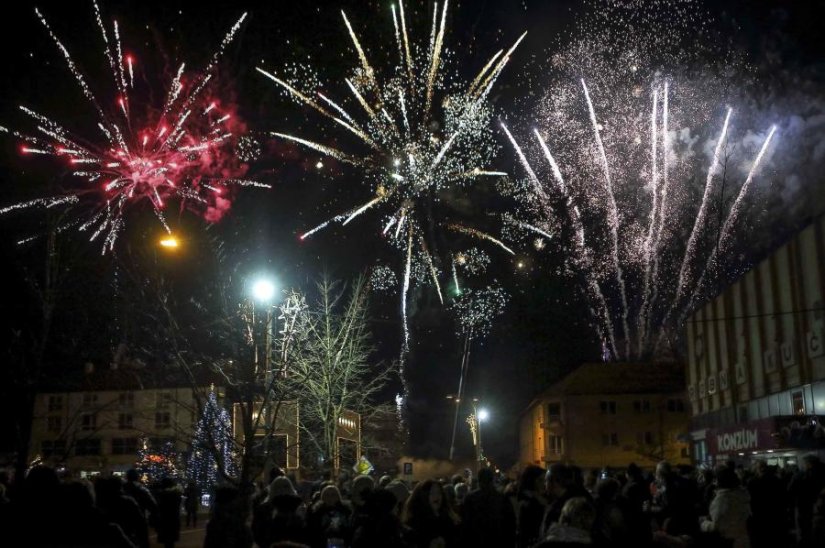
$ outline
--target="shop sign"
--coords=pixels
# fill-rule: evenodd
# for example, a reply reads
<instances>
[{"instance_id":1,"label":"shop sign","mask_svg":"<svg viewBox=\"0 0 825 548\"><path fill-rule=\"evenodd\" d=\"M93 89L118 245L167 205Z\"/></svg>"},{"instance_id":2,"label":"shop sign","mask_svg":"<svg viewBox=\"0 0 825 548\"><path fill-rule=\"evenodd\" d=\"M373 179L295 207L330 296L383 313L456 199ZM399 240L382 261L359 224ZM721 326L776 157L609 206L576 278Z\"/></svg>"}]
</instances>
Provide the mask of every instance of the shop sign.
<instances>
[{"instance_id":1,"label":"shop sign","mask_svg":"<svg viewBox=\"0 0 825 548\"><path fill-rule=\"evenodd\" d=\"M754 428L752 429L742 429L734 432L718 434L716 436L716 444L718 452L730 452L756 449L758 446L758 429Z\"/></svg>"}]
</instances>

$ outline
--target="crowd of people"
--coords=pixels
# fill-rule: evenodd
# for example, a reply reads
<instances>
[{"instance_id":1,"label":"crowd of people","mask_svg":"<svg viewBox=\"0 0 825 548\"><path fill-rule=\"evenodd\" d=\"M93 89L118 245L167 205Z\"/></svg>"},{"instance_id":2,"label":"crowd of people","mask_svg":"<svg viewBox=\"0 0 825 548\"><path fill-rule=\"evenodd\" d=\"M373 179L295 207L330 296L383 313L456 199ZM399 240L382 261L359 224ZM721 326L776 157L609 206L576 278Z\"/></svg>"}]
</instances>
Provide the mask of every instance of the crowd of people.
<instances>
[{"instance_id":1,"label":"crowd of people","mask_svg":"<svg viewBox=\"0 0 825 548\"><path fill-rule=\"evenodd\" d=\"M634 546L756 548L825 548L825 466L814 454L804 458L802 469L777 468L759 460L750 469L729 463L712 470L660 463L650 472L632 464L621 470L585 470L558 462L547 469L528 465L517 479L509 479L483 467L474 479L465 475L409 483L394 477L361 475L332 482L297 483L276 467L267 481L252 492L233 485L219 485L211 495L204 547L404 548ZM172 548L180 538L182 516L186 515L186 526L196 526L200 492L193 483L184 488L171 478L164 478L149 490L134 469L121 477L96 477L94 482L60 477L52 467L34 466L20 483L10 484L8 476L0 475L0 528L5 546L94 547L149 548L151 528L156 530L158 544Z\"/></svg>"}]
</instances>

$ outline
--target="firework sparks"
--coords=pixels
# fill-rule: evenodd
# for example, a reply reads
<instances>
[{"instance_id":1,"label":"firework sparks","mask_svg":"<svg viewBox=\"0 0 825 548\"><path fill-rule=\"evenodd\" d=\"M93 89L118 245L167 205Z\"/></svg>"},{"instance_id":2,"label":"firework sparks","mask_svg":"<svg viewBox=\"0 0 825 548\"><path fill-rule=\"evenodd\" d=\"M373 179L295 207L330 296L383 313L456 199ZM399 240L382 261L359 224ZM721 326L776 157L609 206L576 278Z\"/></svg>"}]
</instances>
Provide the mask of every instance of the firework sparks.
<instances>
[{"instance_id":1,"label":"firework sparks","mask_svg":"<svg viewBox=\"0 0 825 548\"><path fill-rule=\"evenodd\" d=\"M227 112L223 112L216 101L207 101L205 90L220 56L246 18L244 13L227 34L204 71L192 74L183 85L184 65L181 66L168 91L161 115L156 115L158 105L146 104L132 98L153 97L153 92L135 89L135 61L131 55L124 56L117 21L107 30L97 2L93 2L96 23L101 33L105 55L113 78L115 94L115 111L102 107L68 50L54 32L41 12L35 9L38 18L64 58L69 69L85 97L97 114L95 123L101 134L96 138L86 138L75 135L54 120L22 105L21 110L35 121L39 133L32 135L6 130L27 144L21 151L53 156L68 163L74 177L84 182L65 196L39 199L3 208L0 213L22 208L73 203L83 208L82 219L69 221L80 230L91 234L90 240L102 239L104 253L111 250L125 223L125 212L139 202L149 202L157 218L167 232L171 232L164 213L171 200L184 202L201 211L208 221L217 221L231 203L224 191L227 186L269 186L241 178L247 167L235 159L230 149L243 125Z\"/></svg>"},{"instance_id":2,"label":"firework sparks","mask_svg":"<svg viewBox=\"0 0 825 548\"><path fill-rule=\"evenodd\" d=\"M732 80L747 86L751 72L736 55L713 49L724 41L711 39L709 17L698 2L692 0L676 3L611 0L589 3L591 10L583 15L569 37L550 57L548 74L552 83L541 100L532 139L523 150L507 127L503 127L524 173L520 195L521 207L512 214L513 236L544 246L549 240L535 228L553 236L553 247L562 251L565 260L559 273L580 278L590 306L594 326L609 360L650 358L673 319L681 321L708 287L710 277L722 275L721 260L732 255L734 236L747 201L766 162L774 132L766 132L757 151L748 139L730 144L732 108L719 113L718 104L740 99ZM737 167L747 174L729 211L723 211L725 186L718 181L736 172ZM720 236L715 244L709 236L710 211L720 214Z\"/></svg>"},{"instance_id":3,"label":"firework sparks","mask_svg":"<svg viewBox=\"0 0 825 548\"><path fill-rule=\"evenodd\" d=\"M505 53L498 51L470 83L462 83L457 73L447 69L451 55L445 43L448 2L435 9L429 43L425 49L411 45L403 2L391 9L398 61L384 70L370 63L370 51L365 48L349 18L342 12L344 25L354 47L357 66L344 82L350 94L349 105L318 91L318 78L304 74L293 78L257 67L259 72L280 87L287 97L339 127L357 142L351 146L331 146L295 135L272 133L275 137L292 142L356 168L367 175L361 179L372 194L369 198L302 234L303 240L333 224L347 225L369 215L381 217L378 232L388 239L404 258L401 292L405 345L409 338L406 315L408 294L413 273L424 270L443 303L440 276L455 271L441 266L452 261L453 253L437 254L438 247L428 240L426 228L436 227L457 234L484 240L511 254L512 250L497 238L474 228L444 220L436 213L438 204L449 207L444 197L447 191L467 186L484 177L503 177L506 173L489 169L497 150L491 126L492 114L487 95L524 35Z\"/></svg>"}]
</instances>

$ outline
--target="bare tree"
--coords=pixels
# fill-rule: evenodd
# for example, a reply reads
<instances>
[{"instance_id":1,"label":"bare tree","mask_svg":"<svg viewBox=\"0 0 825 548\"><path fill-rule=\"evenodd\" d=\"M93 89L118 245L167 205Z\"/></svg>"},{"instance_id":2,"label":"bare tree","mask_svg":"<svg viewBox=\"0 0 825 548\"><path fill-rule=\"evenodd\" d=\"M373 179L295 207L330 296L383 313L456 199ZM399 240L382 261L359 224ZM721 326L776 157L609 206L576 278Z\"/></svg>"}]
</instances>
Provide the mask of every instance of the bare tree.
<instances>
[{"instance_id":1,"label":"bare tree","mask_svg":"<svg viewBox=\"0 0 825 548\"><path fill-rule=\"evenodd\" d=\"M164 271L155 257L153 268L141 263L147 256L132 258L123 269L129 276L132 312L139 315L144 329L138 336L142 352L159 367L172 367L174 374L188 380L194 392L198 408L202 409L208 399L209 381L225 388L225 402L233 406L235 426L233 440L234 467L225 462L224 440L207 439L205 445L214 458L223 480L239 485L245 496L252 496L254 481L272 464L271 441L277 430L283 405L296 399L295 391L301 384L301 380L288 372L293 348L298 348L306 319L304 298L296 292L287 293L278 305L254 302L248 297L243 278L235 275L220 252L220 242L210 242L208 256L196 265L189 264L187 268L195 268L199 275L197 282L176 270ZM273 328L276 319L279 327L276 333ZM238 474L229 475L233 468Z\"/></svg>"},{"instance_id":2,"label":"bare tree","mask_svg":"<svg viewBox=\"0 0 825 548\"><path fill-rule=\"evenodd\" d=\"M301 430L335 477L339 466L339 449L338 436L340 420L348 412L358 413L364 422L381 408L375 401L376 396L392 376L395 367L374 364L370 359L374 350L368 325L367 289L364 277L359 277L351 286L325 278L317 284L318 299L308 310L304 336L300 349L292 355L291 371L300 382Z\"/></svg>"}]
</instances>

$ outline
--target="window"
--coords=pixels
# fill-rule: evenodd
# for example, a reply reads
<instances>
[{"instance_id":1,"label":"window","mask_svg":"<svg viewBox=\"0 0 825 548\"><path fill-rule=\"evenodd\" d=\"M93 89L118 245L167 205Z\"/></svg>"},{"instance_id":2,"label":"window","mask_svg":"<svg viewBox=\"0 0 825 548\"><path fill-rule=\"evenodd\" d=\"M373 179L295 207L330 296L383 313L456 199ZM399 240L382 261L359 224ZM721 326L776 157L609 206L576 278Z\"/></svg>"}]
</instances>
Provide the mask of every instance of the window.
<instances>
[{"instance_id":1,"label":"window","mask_svg":"<svg viewBox=\"0 0 825 548\"><path fill-rule=\"evenodd\" d=\"M160 408L165 408L171 405L173 401L173 397L172 393L166 392L161 392L156 394L156 406Z\"/></svg>"},{"instance_id":2,"label":"window","mask_svg":"<svg viewBox=\"0 0 825 548\"><path fill-rule=\"evenodd\" d=\"M118 417L118 428L122 430L131 429L133 428L133 415L129 413L120 413Z\"/></svg>"},{"instance_id":3,"label":"window","mask_svg":"<svg viewBox=\"0 0 825 548\"><path fill-rule=\"evenodd\" d=\"M137 438L112 438L112 455L125 455L136 454L138 450L138 442Z\"/></svg>"},{"instance_id":4,"label":"window","mask_svg":"<svg viewBox=\"0 0 825 548\"><path fill-rule=\"evenodd\" d=\"M119 394L119 405L122 407L134 407L134 392L124 392Z\"/></svg>"},{"instance_id":5,"label":"window","mask_svg":"<svg viewBox=\"0 0 825 548\"><path fill-rule=\"evenodd\" d=\"M58 416L59 417L50 416L52 417L47 417L47 430L50 432L60 432L62 428L62 418Z\"/></svg>"},{"instance_id":6,"label":"window","mask_svg":"<svg viewBox=\"0 0 825 548\"><path fill-rule=\"evenodd\" d=\"M41 452L43 457L62 456L65 454L65 448L66 444L65 440L45 440L41 442Z\"/></svg>"},{"instance_id":7,"label":"window","mask_svg":"<svg viewBox=\"0 0 825 548\"><path fill-rule=\"evenodd\" d=\"M561 455L563 452L563 438L560 436L550 435L548 438L549 450L551 454L556 455Z\"/></svg>"},{"instance_id":8,"label":"window","mask_svg":"<svg viewBox=\"0 0 825 548\"><path fill-rule=\"evenodd\" d=\"M803 393L802 391L796 391L791 393L792 413L797 416L805 414L805 409Z\"/></svg>"},{"instance_id":9,"label":"window","mask_svg":"<svg viewBox=\"0 0 825 548\"><path fill-rule=\"evenodd\" d=\"M651 405L649 400L637 400L633 402L634 408L635 413L651 413Z\"/></svg>"},{"instance_id":10,"label":"window","mask_svg":"<svg viewBox=\"0 0 825 548\"><path fill-rule=\"evenodd\" d=\"M75 456L96 456L101 454L101 439L88 438L90 439L82 439L77 441L75 448Z\"/></svg>"},{"instance_id":11,"label":"window","mask_svg":"<svg viewBox=\"0 0 825 548\"><path fill-rule=\"evenodd\" d=\"M48 399L48 411L51 412L59 411L62 409L63 401L63 397L59 395L51 395Z\"/></svg>"},{"instance_id":12,"label":"window","mask_svg":"<svg viewBox=\"0 0 825 548\"><path fill-rule=\"evenodd\" d=\"M737 419L739 423L743 423L748 422L749 418L748 417L748 405L739 405L738 408Z\"/></svg>"},{"instance_id":13,"label":"window","mask_svg":"<svg viewBox=\"0 0 825 548\"><path fill-rule=\"evenodd\" d=\"M616 401L601 401L600 406L601 414L605 414L616 415Z\"/></svg>"},{"instance_id":14,"label":"window","mask_svg":"<svg viewBox=\"0 0 825 548\"><path fill-rule=\"evenodd\" d=\"M155 415L155 429L166 429L170 428L171 424L171 418L169 412L157 412Z\"/></svg>"},{"instance_id":15,"label":"window","mask_svg":"<svg viewBox=\"0 0 825 548\"><path fill-rule=\"evenodd\" d=\"M650 446L655 444L655 437L651 431L647 431L645 432L637 432L636 437L637 445L644 446Z\"/></svg>"},{"instance_id":16,"label":"window","mask_svg":"<svg viewBox=\"0 0 825 548\"><path fill-rule=\"evenodd\" d=\"M96 414L88 413L81 416L81 429L87 431L94 430L97 426L97 418Z\"/></svg>"},{"instance_id":17,"label":"window","mask_svg":"<svg viewBox=\"0 0 825 548\"><path fill-rule=\"evenodd\" d=\"M97 405L98 401L98 394L90 394L88 393L83 395L83 407L92 407Z\"/></svg>"},{"instance_id":18,"label":"window","mask_svg":"<svg viewBox=\"0 0 825 548\"><path fill-rule=\"evenodd\" d=\"M561 413L561 406L559 402L548 403L548 420L559 420Z\"/></svg>"},{"instance_id":19,"label":"window","mask_svg":"<svg viewBox=\"0 0 825 548\"><path fill-rule=\"evenodd\" d=\"M615 433L608 433L602 434L602 442L603 446L619 446L618 438L618 434L614 432Z\"/></svg>"},{"instance_id":20,"label":"window","mask_svg":"<svg viewBox=\"0 0 825 548\"><path fill-rule=\"evenodd\" d=\"M667 408L668 412L674 412L683 413L685 410L685 406L683 400L679 399L669 399L667 403Z\"/></svg>"}]
</instances>

